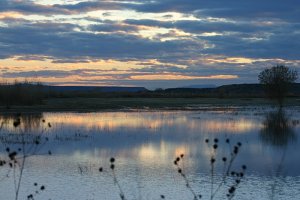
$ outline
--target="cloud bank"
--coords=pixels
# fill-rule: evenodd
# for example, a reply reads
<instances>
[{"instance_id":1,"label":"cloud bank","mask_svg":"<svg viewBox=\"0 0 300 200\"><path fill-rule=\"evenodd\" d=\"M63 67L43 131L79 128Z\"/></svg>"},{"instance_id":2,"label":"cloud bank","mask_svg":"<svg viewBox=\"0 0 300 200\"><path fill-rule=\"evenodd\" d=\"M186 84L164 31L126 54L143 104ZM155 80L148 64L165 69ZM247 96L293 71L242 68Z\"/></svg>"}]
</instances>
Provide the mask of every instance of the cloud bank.
<instances>
[{"instance_id":1,"label":"cloud bank","mask_svg":"<svg viewBox=\"0 0 300 200\"><path fill-rule=\"evenodd\" d=\"M62 84L109 84L137 85L149 87L161 85L177 86L173 80L180 80L187 84L214 82L216 84L243 82L257 82L257 74L264 68L278 63L288 65L299 70L300 34L300 2L296 0L285 1L275 0L260 1L256 0L250 1L168 0L141 0L137 1L129 0L109 0L97 1L79 0L69 1L55 0L51 1L39 0L1 0L0 5L0 73L2 77L10 80L18 78L28 78L37 77L46 82ZM16 67L23 63L25 67ZM38 67L34 61L39 61Z\"/></svg>"}]
</instances>

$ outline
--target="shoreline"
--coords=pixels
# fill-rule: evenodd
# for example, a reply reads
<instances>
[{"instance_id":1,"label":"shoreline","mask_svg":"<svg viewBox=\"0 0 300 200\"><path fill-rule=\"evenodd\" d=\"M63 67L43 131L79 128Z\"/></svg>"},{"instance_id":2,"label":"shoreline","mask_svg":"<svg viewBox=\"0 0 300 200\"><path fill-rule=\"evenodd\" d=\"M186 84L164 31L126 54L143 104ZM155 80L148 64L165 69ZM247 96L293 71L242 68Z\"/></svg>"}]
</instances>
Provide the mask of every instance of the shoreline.
<instances>
[{"instance_id":1,"label":"shoreline","mask_svg":"<svg viewBox=\"0 0 300 200\"><path fill-rule=\"evenodd\" d=\"M40 105L25 106L21 105L11 106L8 110L6 106L0 105L0 113L16 113L20 112L25 113L48 112L99 112L103 111L108 112L116 112L120 111L127 112L152 111L198 111L213 110L220 111L234 109L244 107L242 108L253 107L268 107L273 108L277 107L277 104L266 99L260 98L222 98L224 99L216 98L59 98L55 99L49 99L44 102L44 104ZM300 98L288 98L285 103L285 107L294 107L300 106Z\"/></svg>"}]
</instances>

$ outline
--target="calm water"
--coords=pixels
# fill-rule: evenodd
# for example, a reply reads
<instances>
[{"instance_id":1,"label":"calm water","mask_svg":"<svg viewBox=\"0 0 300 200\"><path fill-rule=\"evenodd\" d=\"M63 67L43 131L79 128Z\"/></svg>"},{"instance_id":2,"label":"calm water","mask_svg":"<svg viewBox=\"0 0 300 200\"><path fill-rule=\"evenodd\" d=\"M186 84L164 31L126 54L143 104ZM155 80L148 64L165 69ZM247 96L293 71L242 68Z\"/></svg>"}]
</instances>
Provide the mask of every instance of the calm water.
<instances>
[{"instance_id":1,"label":"calm water","mask_svg":"<svg viewBox=\"0 0 300 200\"><path fill-rule=\"evenodd\" d=\"M222 180L223 164L221 157L230 155L230 150L237 142L241 142L242 146L231 170L240 169L242 164L247 165L246 174L237 188L235 199L300 199L300 161L299 157L300 147L300 108L290 108L282 112L260 107L254 108L238 109L195 111L119 112L79 113L46 113L27 116L21 115L21 124L19 128L13 128L14 117L5 115L0 118L3 123L1 134L1 159L8 157L5 148L17 149L21 146L11 142L16 140L22 133L41 134L50 139L47 143L36 150L36 155L27 158L22 178L19 199L27 199L27 195L35 192L41 185L45 185L46 189L35 196L35 199L70 200L119 199L119 188L115 185L110 168L110 157L116 157L116 175L120 185L127 199L161 199L160 194L171 200L193 199L192 193L188 190L182 177L177 173L177 169L173 162L175 158L181 154L185 154L183 162L183 169L192 188L205 199L209 199L212 179L214 191ZM18 177L18 170L10 170L8 166L0 167L0 184L1 199L14 199L15 191L14 177ZM219 139L213 178L212 178L210 161L213 151L211 146L214 138ZM233 183L233 178L229 177L217 194L215 199L226 199L227 190ZM104 172L100 173L98 168L103 166ZM51 156L45 154L49 150L53 152ZM25 148L30 149L32 144L26 144ZM225 142L226 138L230 139L230 145ZM210 139L209 145L205 143L205 139ZM47 127L50 121L51 128ZM39 185L33 186L36 181Z\"/></svg>"}]
</instances>

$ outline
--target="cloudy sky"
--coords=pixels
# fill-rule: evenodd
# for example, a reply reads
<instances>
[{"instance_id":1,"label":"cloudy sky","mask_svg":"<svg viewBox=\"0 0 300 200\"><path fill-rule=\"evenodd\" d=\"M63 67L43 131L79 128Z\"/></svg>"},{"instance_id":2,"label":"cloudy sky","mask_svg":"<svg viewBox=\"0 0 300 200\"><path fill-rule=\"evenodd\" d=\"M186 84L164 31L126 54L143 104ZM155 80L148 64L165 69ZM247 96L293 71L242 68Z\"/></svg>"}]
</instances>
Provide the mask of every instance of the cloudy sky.
<instances>
[{"instance_id":1,"label":"cloudy sky","mask_svg":"<svg viewBox=\"0 0 300 200\"><path fill-rule=\"evenodd\" d=\"M0 0L0 73L1 81L26 80L39 81L50 84L61 85L105 85L144 86L148 88L185 86L189 85L208 84L255 83L259 72L263 69L278 64L285 64L300 71L300 0L294 0L213 0L34 0Z\"/></svg>"}]
</instances>

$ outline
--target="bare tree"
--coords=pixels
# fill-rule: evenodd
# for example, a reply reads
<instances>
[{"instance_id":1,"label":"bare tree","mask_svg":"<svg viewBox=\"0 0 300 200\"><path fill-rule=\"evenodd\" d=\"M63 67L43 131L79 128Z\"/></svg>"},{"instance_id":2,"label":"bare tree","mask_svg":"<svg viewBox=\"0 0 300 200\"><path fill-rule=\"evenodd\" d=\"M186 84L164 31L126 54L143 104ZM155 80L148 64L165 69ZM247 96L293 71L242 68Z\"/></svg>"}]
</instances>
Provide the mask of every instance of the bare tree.
<instances>
[{"instance_id":1,"label":"bare tree","mask_svg":"<svg viewBox=\"0 0 300 200\"><path fill-rule=\"evenodd\" d=\"M289 67L282 65L278 65L270 68L265 69L259 74L258 78L261 84L265 85L265 89L266 93L270 99L273 99L277 101L280 107L282 107L284 99L288 93L290 87L292 83L293 83L297 80L298 76L298 75L297 71L289 68Z\"/></svg>"}]
</instances>

